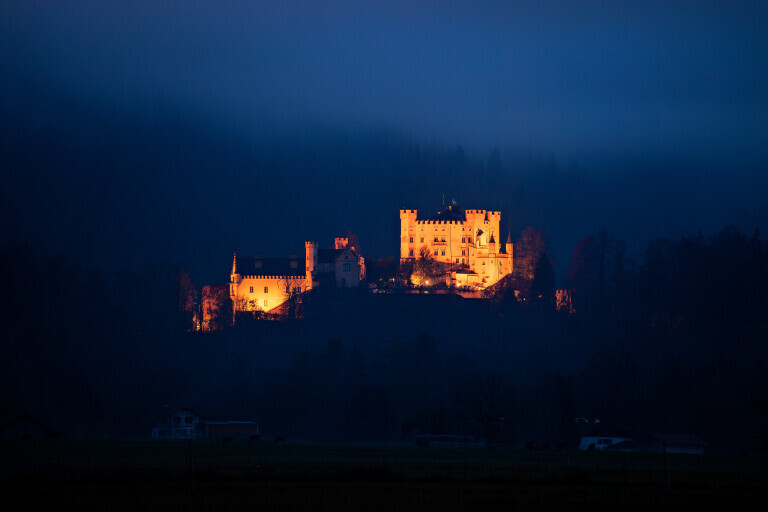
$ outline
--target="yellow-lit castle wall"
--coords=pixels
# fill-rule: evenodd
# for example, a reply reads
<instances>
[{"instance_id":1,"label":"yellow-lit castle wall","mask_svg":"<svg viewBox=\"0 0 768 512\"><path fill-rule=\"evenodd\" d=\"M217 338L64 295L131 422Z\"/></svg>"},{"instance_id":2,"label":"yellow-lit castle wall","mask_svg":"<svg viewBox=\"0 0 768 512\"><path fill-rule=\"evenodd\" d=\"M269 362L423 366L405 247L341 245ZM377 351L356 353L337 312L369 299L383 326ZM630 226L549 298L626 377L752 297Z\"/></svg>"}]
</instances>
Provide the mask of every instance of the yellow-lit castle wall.
<instances>
[{"instance_id":1,"label":"yellow-lit castle wall","mask_svg":"<svg viewBox=\"0 0 768 512\"><path fill-rule=\"evenodd\" d=\"M299 288L302 292L306 290L306 277L282 276L246 276L240 276L239 282L230 282L230 295L236 303L237 309L247 311L259 310L269 312L281 305L287 298L286 286L289 290Z\"/></svg>"}]
</instances>

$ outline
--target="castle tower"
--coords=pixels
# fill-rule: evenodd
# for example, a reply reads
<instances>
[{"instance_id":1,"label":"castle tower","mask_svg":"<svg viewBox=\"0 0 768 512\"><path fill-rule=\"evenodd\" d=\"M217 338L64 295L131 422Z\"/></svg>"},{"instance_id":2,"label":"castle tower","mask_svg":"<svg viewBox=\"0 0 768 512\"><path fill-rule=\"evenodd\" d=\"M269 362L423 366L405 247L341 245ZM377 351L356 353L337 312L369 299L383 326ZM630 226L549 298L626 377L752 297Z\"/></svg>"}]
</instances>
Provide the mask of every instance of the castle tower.
<instances>
[{"instance_id":1,"label":"castle tower","mask_svg":"<svg viewBox=\"0 0 768 512\"><path fill-rule=\"evenodd\" d=\"M411 241L414 235L417 218L417 210L401 209L400 212L401 230L400 235L400 256L401 262L409 258L417 257L416 250L416 244Z\"/></svg>"},{"instance_id":2,"label":"castle tower","mask_svg":"<svg viewBox=\"0 0 768 512\"><path fill-rule=\"evenodd\" d=\"M468 233L471 233L473 240L476 235L477 231L481 228L485 231L484 224L485 210L465 210L465 214L466 218L465 225L467 228Z\"/></svg>"},{"instance_id":3,"label":"castle tower","mask_svg":"<svg viewBox=\"0 0 768 512\"><path fill-rule=\"evenodd\" d=\"M306 272L306 290L312 289L313 280L312 276L317 266L318 252L318 243L313 241L305 241L306 263L305 262Z\"/></svg>"},{"instance_id":4,"label":"castle tower","mask_svg":"<svg viewBox=\"0 0 768 512\"><path fill-rule=\"evenodd\" d=\"M349 243L349 238L345 237L336 237L334 240L334 248L338 250L339 249L344 249L348 247Z\"/></svg>"},{"instance_id":5,"label":"castle tower","mask_svg":"<svg viewBox=\"0 0 768 512\"><path fill-rule=\"evenodd\" d=\"M488 231L492 234L498 235L500 232L499 227L500 229L500 220L501 212L497 211L488 211L487 213Z\"/></svg>"},{"instance_id":6,"label":"castle tower","mask_svg":"<svg viewBox=\"0 0 768 512\"><path fill-rule=\"evenodd\" d=\"M513 246L511 238L511 232L512 231L508 232L508 236L506 242L506 254L510 256L511 257L513 249Z\"/></svg>"}]
</instances>

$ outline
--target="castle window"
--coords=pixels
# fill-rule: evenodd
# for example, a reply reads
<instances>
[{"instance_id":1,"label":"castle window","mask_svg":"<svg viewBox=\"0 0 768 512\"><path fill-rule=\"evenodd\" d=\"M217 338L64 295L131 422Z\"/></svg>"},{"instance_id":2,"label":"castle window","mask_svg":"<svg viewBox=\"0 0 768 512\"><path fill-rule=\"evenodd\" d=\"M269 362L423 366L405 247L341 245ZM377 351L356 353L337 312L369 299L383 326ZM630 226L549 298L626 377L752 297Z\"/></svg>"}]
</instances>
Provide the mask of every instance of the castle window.
<instances>
[{"instance_id":1,"label":"castle window","mask_svg":"<svg viewBox=\"0 0 768 512\"><path fill-rule=\"evenodd\" d=\"M434 242L438 242L438 237L434 237Z\"/></svg>"},{"instance_id":2,"label":"castle window","mask_svg":"<svg viewBox=\"0 0 768 512\"><path fill-rule=\"evenodd\" d=\"M263 303L265 308L266 307L268 306L268 300L266 299L265 298Z\"/></svg>"},{"instance_id":3,"label":"castle window","mask_svg":"<svg viewBox=\"0 0 768 512\"><path fill-rule=\"evenodd\" d=\"M351 265L348 263L344 263L343 266L343 271L345 272L349 272L351 269Z\"/></svg>"},{"instance_id":4,"label":"castle window","mask_svg":"<svg viewBox=\"0 0 768 512\"><path fill-rule=\"evenodd\" d=\"M470 237L469 236L467 240L469 244L472 244L472 238Z\"/></svg>"},{"instance_id":5,"label":"castle window","mask_svg":"<svg viewBox=\"0 0 768 512\"><path fill-rule=\"evenodd\" d=\"M459 261L459 258L456 258L456 262L458 265Z\"/></svg>"},{"instance_id":6,"label":"castle window","mask_svg":"<svg viewBox=\"0 0 768 512\"><path fill-rule=\"evenodd\" d=\"M425 242L424 241L424 237L421 237L420 240L421 243Z\"/></svg>"},{"instance_id":7,"label":"castle window","mask_svg":"<svg viewBox=\"0 0 768 512\"><path fill-rule=\"evenodd\" d=\"M412 248L409 252L410 257L411 256L414 256L414 252Z\"/></svg>"},{"instance_id":8,"label":"castle window","mask_svg":"<svg viewBox=\"0 0 768 512\"><path fill-rule=\"evenodd\" d=\"M254 289L251 285L250 290L251 295L254 291Z\"/></svg>"},{"instance_id":9,"label":"castle window","mask_svg":"<svg viewBox=\"0 0 768 512\"><path fill-rule=\"evenodd\" d=\"M465 255L466 250L464 249L463 248L461 254L464 255Z\"/></svg>"},{"instance_id":10,"label":"castle window","mask_svg":"<svg viewBox=\"0 0 768 512\"><path fill-rule=\"evenodd\" d=\"M461 242L464 243L466 242L466 237L462 237L462 238Z\"/></svg>"},{"instance_id":11,"label":"castle window","mask_svg":"<svg viewBox=\"0 0 768 512\"><path fill-rule=\"evenodd\" d=\"M264 288L264 293L266 294L270 292L268 292L268 288L266 285Z\"/></svg>"},{"instance_id":12,"label":"castle window","mask_svg":"<svg viewBox=\"0 0 768 512\"><path fill-rule=\"evenodd\" d=\"M413 237L410 237L409 242L409 243L413 243Z\"/></svg>"},{"instance_id":13,"label":"castle window","mask_svg":"<svg viewBox=\"0 0 768 512\"><path fill-rule=\"evenodd\" d=\"M434 251L434 255L437 256L438 254L438 249L435 249Z\"/></svg>"},{"instance_id":14,"label":"castle window","mask_svg":"<svg viewBox=\"0 0 768 512\"><path fill-rule=\"evenodd\" d=\"M445 252L444 248L441 252L441 255L444 256L445 256Z\"/></svg>"},{"instance_id":15,"label":"castle window","mask_svg":"<svg viewBox=\"0 0 768 512\"><path fill-rule=\"evenodd\" d=\"M463 257L461 260L462 265L463 264L465 263L465 259Z\"/></svg>"},{"instance_id":16,"label":"castle window","mask_svg":"<svg viewBox=\"0 0 768 512\"><path fill-rule=\"evenodd\" d=\"M446 241L446 238L445 237L441 237L441 241L444 242Z\"/></svg>"}]
</instances>

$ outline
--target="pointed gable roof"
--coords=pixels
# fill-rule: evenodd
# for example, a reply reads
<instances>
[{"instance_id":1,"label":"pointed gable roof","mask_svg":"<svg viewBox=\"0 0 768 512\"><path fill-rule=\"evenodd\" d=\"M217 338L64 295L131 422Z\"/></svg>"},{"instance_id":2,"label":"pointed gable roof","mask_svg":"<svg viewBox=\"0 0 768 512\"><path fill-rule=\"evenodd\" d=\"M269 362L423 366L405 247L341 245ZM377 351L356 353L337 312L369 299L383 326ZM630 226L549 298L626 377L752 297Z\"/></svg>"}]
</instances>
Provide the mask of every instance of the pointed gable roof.
<instances>
[{"instance_id":1,"label":"pointed gable roof","mask_svg":"<svg viewBox=\"0 0 768 512\"><path fill-rule=\"evenodd\" d=\"M352 255L352 260L357 261L360 256L354 251L348 247L344 249L318 249L318 264L335 264L339 259L345 253Z\"/></svg>"},{"instance_id":2,"label":"pointed gable roof","mask_svg":"<svg viewBox=\"0 0 768 512\"><path fill-rule=\"evenodd\" d=\"M317 262L320 264L334 264L337 258L345 249L335 249L329 248L327 249L318 249L317 254Z\"/></svg>"}]
</instances>

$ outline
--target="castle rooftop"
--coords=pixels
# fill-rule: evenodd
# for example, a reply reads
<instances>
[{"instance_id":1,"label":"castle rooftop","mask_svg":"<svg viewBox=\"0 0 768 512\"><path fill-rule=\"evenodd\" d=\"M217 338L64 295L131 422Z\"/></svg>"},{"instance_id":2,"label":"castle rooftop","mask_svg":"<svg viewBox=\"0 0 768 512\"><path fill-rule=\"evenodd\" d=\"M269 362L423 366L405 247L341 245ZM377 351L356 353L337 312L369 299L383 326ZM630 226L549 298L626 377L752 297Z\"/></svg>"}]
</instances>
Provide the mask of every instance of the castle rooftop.
<instances>
[{"instance_id":1,"label":"castle rooftop","mask_svg":"<svg viewBox=\"0 0 768 512\"><path fill-rule=\"evenodd\" d=\"M448 205L444 211L437 212L437 213L429 217L424 218L420 218L417 220L436 221L458 221L462 222L466 221L466 216L463 208L455 205Z\"/></svg>"},{"instance_id":2,"label":"castle rooftop","mask_svg":"<svg viewBox=\"0 0 768 512\"><path fill-rule=\"evenodd\" d=\"M236 273L246 276L280 276L305 277L306 273L305 262L303 258L265 258L245 257L237 256L236 261Z\"/></svg>"}]
</instances>

